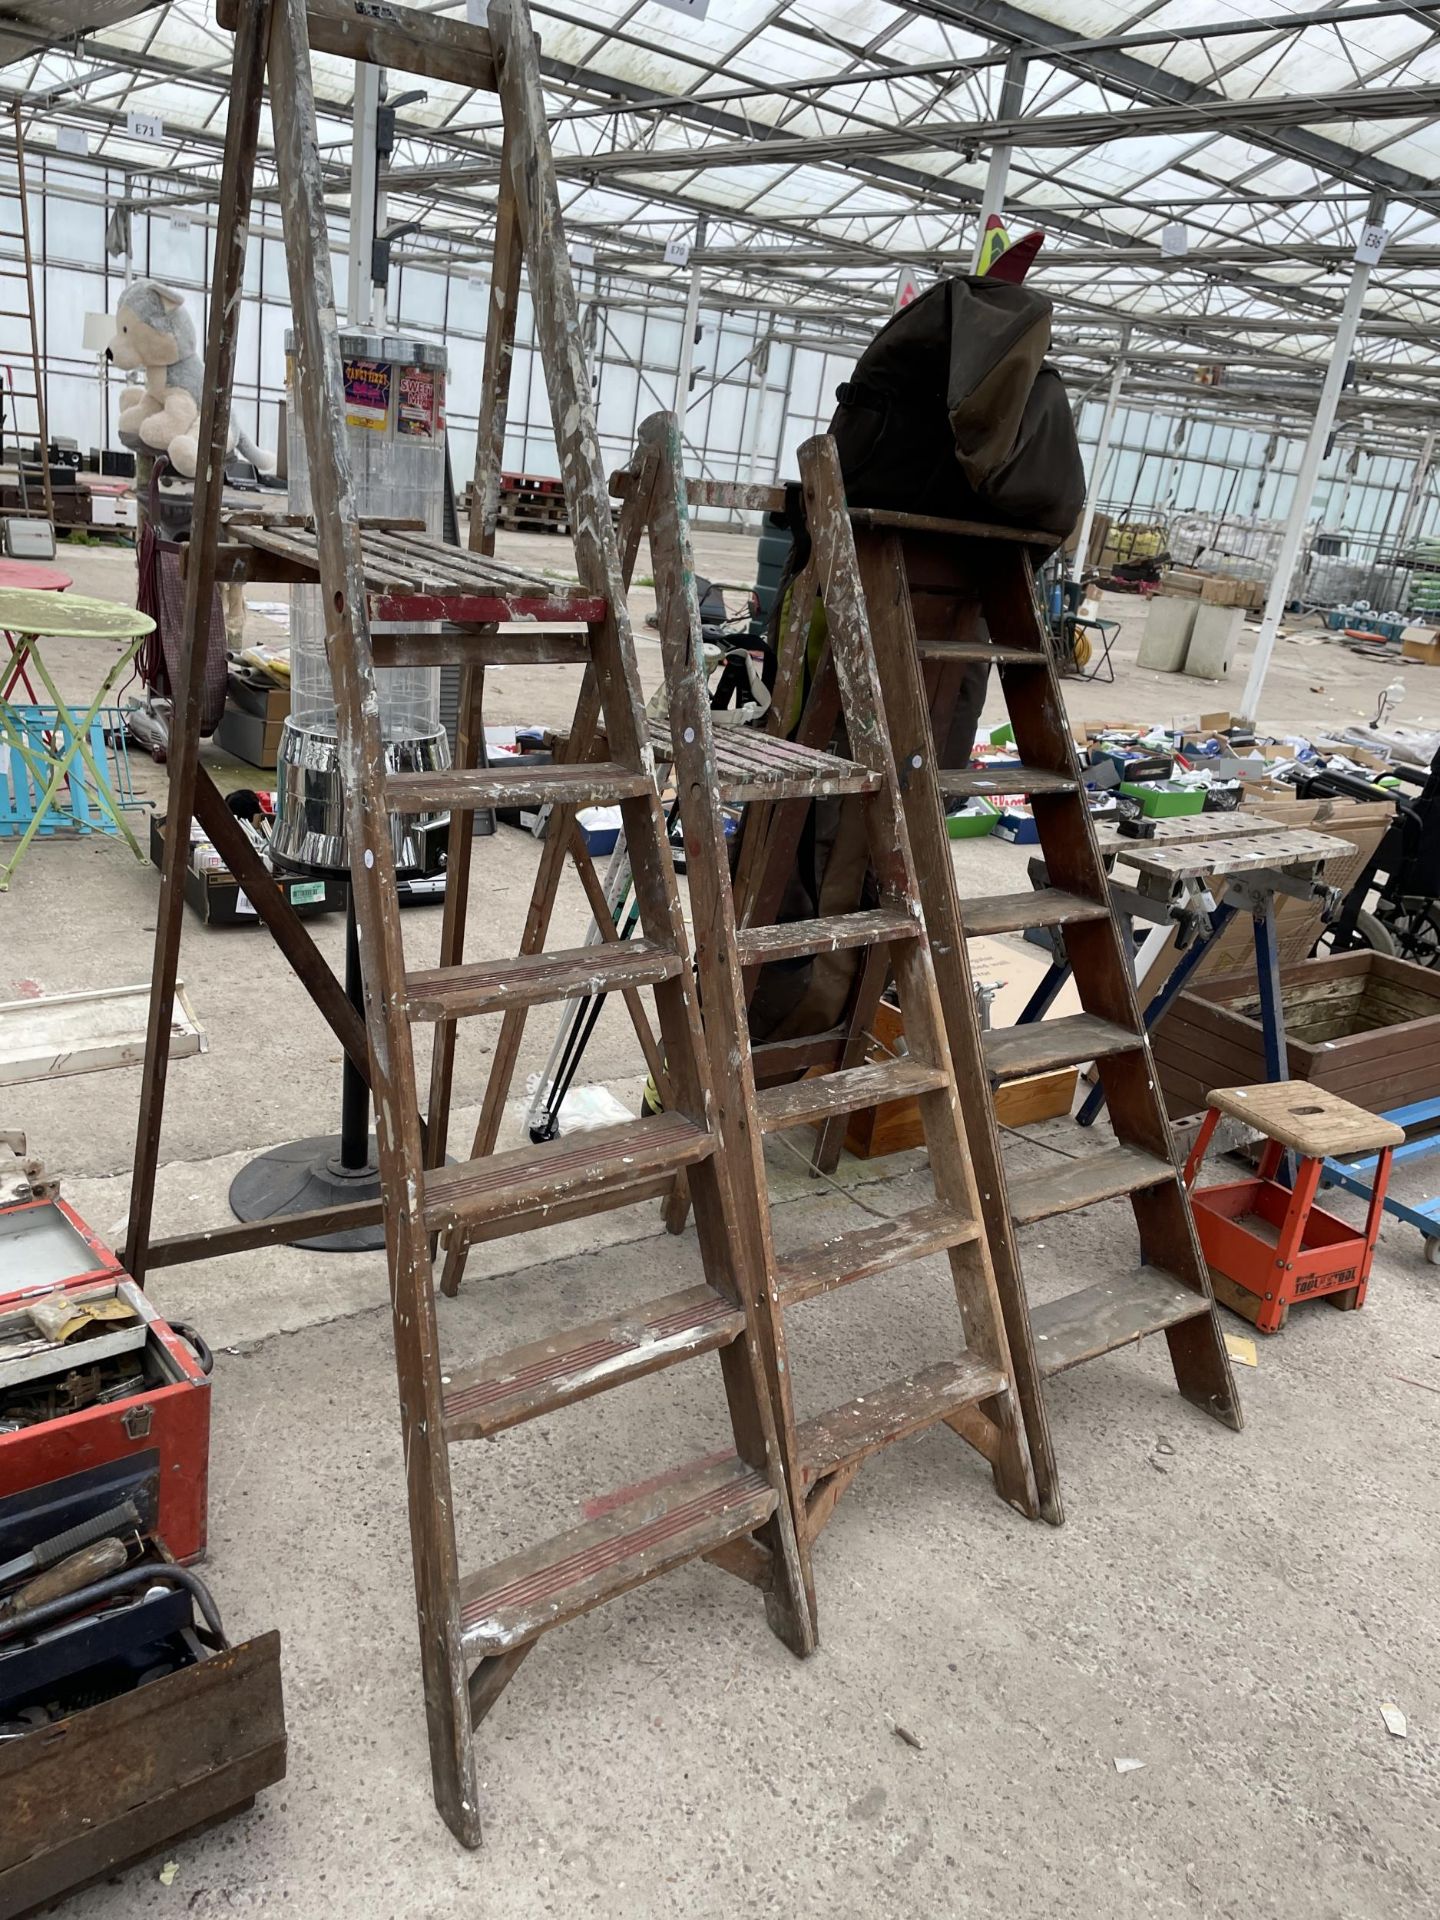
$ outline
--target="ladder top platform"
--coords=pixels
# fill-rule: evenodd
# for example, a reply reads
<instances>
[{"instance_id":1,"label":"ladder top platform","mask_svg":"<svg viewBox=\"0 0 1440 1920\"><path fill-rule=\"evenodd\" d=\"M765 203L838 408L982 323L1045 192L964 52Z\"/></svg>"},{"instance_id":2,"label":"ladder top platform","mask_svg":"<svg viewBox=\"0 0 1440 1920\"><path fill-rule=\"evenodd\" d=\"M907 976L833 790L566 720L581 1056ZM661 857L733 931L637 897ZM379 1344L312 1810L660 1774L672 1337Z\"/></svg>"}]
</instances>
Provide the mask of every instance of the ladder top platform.
<instances>
[{"instance_id":1,"label":"ladder top platform","mask_svg":"<svg viewBox=\"0 0 1440 1920\"><path fill-rule=\"evenodd\" d=\"M461 625L509 623L587 625L605 618L606 601L573 583L554 580L447 543L426 533L369 526L362 528L364 569L372 619L390 621L445 621ZM224 539L248 551L246 577L255 580L319 581L318 539L313 526L232 520L225 528Z\"/></svg>"}]
</instances>

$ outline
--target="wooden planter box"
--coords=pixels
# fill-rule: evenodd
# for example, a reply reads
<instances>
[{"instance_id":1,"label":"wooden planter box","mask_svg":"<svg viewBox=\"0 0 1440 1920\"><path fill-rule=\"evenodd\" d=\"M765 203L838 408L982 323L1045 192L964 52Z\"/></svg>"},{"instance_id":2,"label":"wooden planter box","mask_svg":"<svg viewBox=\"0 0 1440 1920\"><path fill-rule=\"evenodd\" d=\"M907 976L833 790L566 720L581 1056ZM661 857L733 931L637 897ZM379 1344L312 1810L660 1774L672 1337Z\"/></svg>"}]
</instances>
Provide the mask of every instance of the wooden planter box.
<instances>
[{"instance_id":1,"label":"wooden planter box","mask_svg":"<svg viewBox=\"0 0 1440 1920\"><path fill-rule=\"evenodd\" d=\"M1320 1084L1373 1112L1391 1109L1440 1092L1440 972L1366 951L1302 961L1281 970L1290 1077ZM1153 1031L1152 1044L1167 1108L1174 1119L1200 1111L1211 1088L1259 1083L1266 1079L1258 991L1252 970L1203 981L1180 996Z\"/></svg>"}]
</instances>

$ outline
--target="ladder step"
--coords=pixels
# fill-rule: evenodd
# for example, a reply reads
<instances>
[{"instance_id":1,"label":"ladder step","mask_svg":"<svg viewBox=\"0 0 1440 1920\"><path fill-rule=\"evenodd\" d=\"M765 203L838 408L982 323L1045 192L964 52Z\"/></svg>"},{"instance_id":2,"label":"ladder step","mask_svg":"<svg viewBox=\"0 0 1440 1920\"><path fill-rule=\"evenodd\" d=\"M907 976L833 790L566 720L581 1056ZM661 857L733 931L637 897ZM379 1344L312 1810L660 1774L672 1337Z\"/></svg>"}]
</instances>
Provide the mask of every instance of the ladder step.
<instances>
[{"instance_id":1,"label":"ladder step","mask_svg":"<svg viewBox=\"0 0 1440 1920\"><path fill-rule=\"evenodd\" d=\"M942 795L961 797L996 795L1066 794L1078 791L1078 783L1070 776L1047 770L1023 767L987 769L941 770L936 775Z\"/></svg>"},{"instance_id":2,"label":"ladder step","mask_svg":"<svg viewBox=\"0 0 1440 1920\"><path fill-rule=\"evenodd\" d=\"M738 956L743 966L880 944L917 937L920 929L918 918L903 907L891 907L737 930Z\"/></svg>"},{"instance_id":3,"label":"ladder step","mask_svg":"<svg viewBox=\"0 0 1440 1920\"><path fill-rule=\"evenodd\" d=\"M425 1171L425 1219L431 1231L443 1231L459 1223L473 1240L477 1229L506 1222L509 1232L528 1230L571 1215L563 1210L600 1211L597 1202L706 1158L713 1150L713 1136L676 1112L525 1146L456 1165ZM610 1205L626 1205L624 1198L611 1197Z\"/></svg>"},{"instance_id":4,"label":"ladder step","mask_svg":"<svg viewBox=\"0 0 1440 1920\"><path fill-rule=\"evenodd\" d=\"M846 1284L928 1256L980 1237L980 1224L943 1207L931 1205L866 1228L848 1231L777 1261L776 1280L782 1305L787 1307Z\"/></svg>"},{"instance_id":5,"label":"ladder step","mask_svg":"<svg viewBox=\"0 0 1440 1920\"><path fill-rule=\"evenodd\" d=\"M1053 1301L1031 1306L1030 1317L1037 1361L1044 1376L1052 1375L1209 1311L1211 1303L1203 1296L1152 1268L1111 1281L1101 1282Z\"/></svg>"},{"instance_id":6,"label":"ladder step","mask_svg":"<svg viewBox=\"0 0 1440 1920\"><path fill-rule=\"evenodd\" d=\"M540 954L513 956L447 968L428 969L407 975L407 993L411 1020L421 1021L468 1016L649 986L677 976L681 965L679 955L641 937Z\"/></svg>"},{"instance_id":7,"label":"ladder step","mask_svg":"<svg viewBox=\"0 0 1440 1920\"><path fill-rule=\"evenodd\" d=\"M370 647L377 667L465 665L503 666L526 665L589 664L591 643L587 632L567 633L525 628L501 632L493 626L396 632L372 629Z\"/></svg>"},{"instance_id":8,"label":"ladder step","mask_svg":"<svg viewBox=\"0 0 1440 1920\"><path fill-rule=\"evenodd\" d=\"M480 1438L730 1343L744 1331L744 1312L705 1284L640 1305L601 1321L520 1346L447 1376L443 1401L446 1438L452 1442Z\"/></svg>"},{"instance_id":9,"label":"ladder step","mask_svg":"<svg viewBox=\"0 0 1440 1920\"><path fill-rule=\"evenodd\" d=\"M1005 1390L1006 1374L968 1352L957 1359L931 1366L801 1424L797 1429L798 1456L805 1481L811 1483L959 1410Z\"/></svg>"},{"instance_id":10,"label":"ladder step","mask_svg":"<svg viewBox=\"0 0 1440 1920\"><path fill-rule=\"evenodd\" d=\"M1092 1015L1081 1013L988 1031L982 1036L986 1061L992 1080L996 1083L1067 1066L1076 1065L1111 1054L1138 1049L1143 1045L1143 1036Z\"/></svg>"},{"instance_id":11,"label":"ladder step","mask_svg":"<svg viewBox=\"0 0 1440 1920\"><path fill-rule=\"evenodd\" d=\"M391 774L386 783L386 795L393 811L404 814L447 809L477 809L498 806L521 808L553 804L578 807L619 803L654 791L652 779L625 766L609 762L596 764L564 764L541 767L450 769L439 772Z\"/></svg>"},{"instance_id":12,"label":"ladder step","mask_svg":"<svg viewBox=\"0 0 1440 1920\"><path fill-rule=\"evenodd\" d=\"M1176 1176L1173 1166L1167 1161L1136 1148L1117 1146L1008 1179L1012 1220L1023 1225L1159 1184Z\"/></svg>"},{"instance_id":13,"label":"ladder step","mask_svg":"<svg viewBox=\"0 0 1440 1920\"><path fill-rule=\"evenodd\" d=\"M1000 666L1015 666L1044 669L1049 665L1047 653L1042 648L1025 648L995 645L982 641L921 640L916 650L921 659L953 664L985 663Z\"/></svg>"},{"instance_id":14,"label":"ladder step","mask_svg":"<svg viewBox=\"0 0 1440 1920\"><path fill-rule=\"evenodd\" d=\"M1110 910L1107 904L1056 888L1044 888L1017 893L980 897L960 903L966 937L975 937L1022 931L1037 927L1052 927L1080 921L1108 919Z\"/></svg>"},{"instance_id":15,"label":"ladder step","mask_svg":"<svg viewBox=\"0 0 1440 1920\"><path fill-rule=\"evenodd\" d=\"M759 1526L773 1514L778 1496L761 1473L734 1460L699 1468L631 1498L607 1513L459 1583L461 1637L467 1655L489 1657L509 1650Z\"/></svg>"},{"instance_id":16,"label":"ladder step","mask_svg":"<svg viewBox=\"0 0 1440 1920\"><path fill-rule=\"evenodd\" d=\"M762 1132L770 1132L823 1121L892 1100L911 1098L949 1084L944 1069L927 1067L908 1059L866 1064L758 1091L756 1101Z\"/></svg>"}]
</instances>

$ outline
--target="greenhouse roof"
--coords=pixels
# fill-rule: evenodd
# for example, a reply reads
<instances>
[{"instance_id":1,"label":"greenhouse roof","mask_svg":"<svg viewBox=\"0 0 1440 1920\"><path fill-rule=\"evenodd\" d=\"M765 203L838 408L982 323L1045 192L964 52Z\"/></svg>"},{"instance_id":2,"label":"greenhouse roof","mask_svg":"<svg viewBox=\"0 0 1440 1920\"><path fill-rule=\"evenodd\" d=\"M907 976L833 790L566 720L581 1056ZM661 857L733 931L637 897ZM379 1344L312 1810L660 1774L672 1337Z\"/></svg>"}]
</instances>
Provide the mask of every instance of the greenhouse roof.
<instances>
[{"instance_id":1,"label":"greenhouse roof","mask_svg":"<svg viewBox=\"0 0 1440 1920\"><path fill-rule=\"evenodd\" d=\"M615 285L661 284L676 301L698 266L707 303L764 310L789 332L860 337L893 308L899 276L969 268L991 156L1010 151L1006 212L1012 233L1038 226L1047 238L1030 277L1055 299L1058 350L1099 370L1124 344L1140 390L1189 394L1225 365L1225 404L1307 403L1327 358L1361 229L1378 213L1388 237L1367 294L1350 404L1422 426L1440 389L1440 0L1361 0L1319 7L1306 0L1163 0L1159 6L1101 0L750 0L534 0L569 235ZM231 43L202 0L11 0L13 58L0 84L29 103L34 146L68 126L147 202L215 197ZM392 94L423 83L425 96L402 104L387 194L392 217L422 222L407 249L469 262L488 259L499 156L498 100L452 83L393 75ZM340 212L348 191L353 65L323 53L315 55L322 144ZM97 30L46 49L33 41L57 23ZM424 9L464 19L464 5Z\"/></svg>"}]
</instances>

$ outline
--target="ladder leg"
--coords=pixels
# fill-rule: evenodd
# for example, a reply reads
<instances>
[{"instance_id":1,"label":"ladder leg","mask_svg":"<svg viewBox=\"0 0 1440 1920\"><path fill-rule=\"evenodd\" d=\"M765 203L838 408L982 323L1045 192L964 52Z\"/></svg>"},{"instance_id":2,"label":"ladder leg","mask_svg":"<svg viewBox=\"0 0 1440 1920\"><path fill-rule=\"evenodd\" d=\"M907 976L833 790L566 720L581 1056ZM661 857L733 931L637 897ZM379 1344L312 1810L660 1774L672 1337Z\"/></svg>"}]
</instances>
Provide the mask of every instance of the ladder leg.
<instances>
[{"instance_id":1,"label":"ladder leg","mask_svg":"<svg viewBox=\"0 0 1440 1920\"><path fill-rule=\"evenodd\" d=\"M502 133L502 158L469 531L469 550L493 556L522 266L521 238L504 160L504 137ZM439 965L458 966L463 959L473 847L473 812L452 813ZM429 1165L444 1165L452 1094L456 1029L454 1020L438 1021L433 1042L429 1107ZM456 764L463 767L477 766L483 737L483 666L466 665L461 674Z\"/></svg>"},{"instance_id":2,"label":"ladder leg","mask_svg":"<svg viewBox=\"0 0 1440 1920\"><path fill-rule=\"evenodd\" d=\"M167 831L163 853L148 1020L126 1244L126 1267L143 1284L151 1229L182 922L184 873L188 857L188 823L194 811L205 667L223 497L223 481L249 219L271 8L270 0L251 0L241 8L235 42L217 225L219 239L216 282L211 295L199 440L204 453L197 467L190 561L185 581L183 682L175 691L168 762Z\"/></svg>"},{"instance_id":3,"label":"ladder leg","mask_svg":"<svg viewBox=\"0 0 1440 1920\"><path fill-rule=\"evenodd\" d=\"M448 1453L441 1398L441 1370L420 1170L423 1159L413 1052L403 997L392 990L405 971L370 645L364 569L348 456L340 439L344 394L320 168L304 0L278 0L270 47L270 99L295 321L298 377L314 492L321 576L329 612L327 641L347 783L346 820L369 1032L376 1129L384 1193L394 1338L407 1475L422 1671L437 1806L463 1845L480 1841L478 1791L457 1596L458 1573Z\"/></svg>"},{"instance_id":4,"label":"ladder leg","mask_svg":"<svg viewBox=\"0 0 1440 1920\"><path fill-rule=\"evenodd\" d=\"M793 1650L805 1653L814 1643L815 1604L802 1492L787 1464L795 1458L793 1405L779 1312L767 1280L774 1267L753 1076L743 1065L748 1047L727 852L714 800L717 783L679 458L679 427L673 415L661 415L643 423L640 443L657 464L651 536L682 815L707 1052L728 1191L726 1224L705 1216L715 1199L700 1178L691 1179L702 1248L718 1233L729 1251L750 1330L742 1377L738 1358L726 1367L726 1382L739 1448L763 1449L783 1498L771 1528L776 1577L768 1602L772 1626Z\"/></svg>"}]
</instances>

